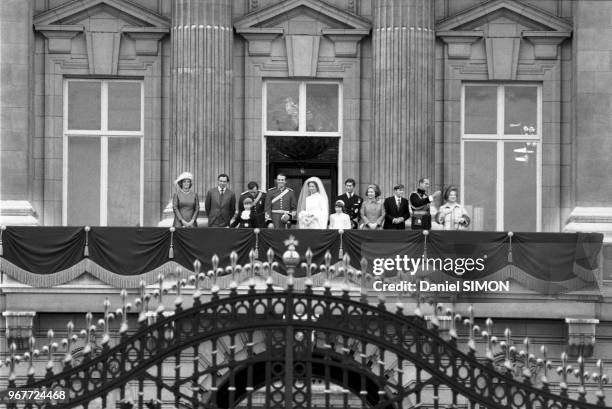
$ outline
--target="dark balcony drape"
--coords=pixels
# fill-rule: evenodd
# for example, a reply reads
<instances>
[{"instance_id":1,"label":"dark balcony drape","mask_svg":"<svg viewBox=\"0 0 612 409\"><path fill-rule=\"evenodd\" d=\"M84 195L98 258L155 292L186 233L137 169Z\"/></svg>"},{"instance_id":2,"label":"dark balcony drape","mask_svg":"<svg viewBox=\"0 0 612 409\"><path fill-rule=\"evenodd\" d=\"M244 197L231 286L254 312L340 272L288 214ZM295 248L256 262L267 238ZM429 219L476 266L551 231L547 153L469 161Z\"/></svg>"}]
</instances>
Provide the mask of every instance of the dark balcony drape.
<instances>
[{"instance_id":1,"label":"dark balcony drape","mask_svg":"<svg viewBox=\"0 0 612 409\"><path fill-rule=\"evenodd\" d=\"M417 231L385 231L279 230L224 229L220 228L180 229L173 232L166 228L94 227L87 230L81 227L14 227L2 230L0 267L3 273L25 284L42 287L64 284L86 273L108 284L119 287L137 287L141 280L151 284L160 274L186 277L193 273L193 261L200 260L203 273L212 268L212 255L219 256L219 266L225 268L230 264L230 254L235 250L239 266L248 263L250 250L256 250L258 259L266 262L268 249L272 249L279 266L275 273L285 275L286 269L282 262L282 254L287 248L285 243L292 235L297 242L296 248L303 260L306 250L311 249L314 263L325 264L325 252L330 251L332 264L337 264L343 255L349 255L351 267L359 271L363 257L367 260L366 272L373 273L374 259L394 259L398 256L451 262L461 259L480 259L484 268L465 271L442 269L424 265L412 274L436 283L451 280L479 280L508 279L539 292L553 294L589 287L597 287L602 278L598 263L604 235L597 233L547 233L453 232L432 231L427 235ZM380 276L387 279L398 277L398 269L389 269ZM306 270L298 266L295 277L305 277ZM411 276L411 271L399 271L399 278ZM322 275L318 269L310 272L314 275Z\"/></svg>"}]
</instances>

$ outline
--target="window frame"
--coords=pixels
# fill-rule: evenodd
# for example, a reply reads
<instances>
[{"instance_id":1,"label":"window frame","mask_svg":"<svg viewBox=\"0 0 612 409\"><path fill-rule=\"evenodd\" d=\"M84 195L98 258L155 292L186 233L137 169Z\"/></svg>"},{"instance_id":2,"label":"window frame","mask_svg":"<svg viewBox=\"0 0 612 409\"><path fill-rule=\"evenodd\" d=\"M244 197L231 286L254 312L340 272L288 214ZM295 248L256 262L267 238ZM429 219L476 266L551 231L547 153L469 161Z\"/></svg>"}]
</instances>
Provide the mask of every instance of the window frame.
<instances>
[{"instance_id":1,"label":"window frame","mask_svg":"<svg viewBox=\"0 0 612 409\"><path fill-rule=\"evenodd\" d=\"M504 231L508 230L504 225L504 208L505 204L504 179L505 160L504 155L504 143L516 141L537 142L536 163L536 231L540 233L542 224L542 152L543 148L542 133L542 84L525 82L505 82L501 83L483 82L462 82L461 87L461 107L460 128L461 132L460 145L460 187L461 203L465 203L465 143L483 141L496 142L497 155L496 160L496 231ZM505 87L537 87L536 107L537 111L537 129L535 135L521 135L505 134ZM465 134L465 102L466 88L470 86L497 86L497 94L496 134Z\"/></svg>"},{"instance_id":2,"label":"window frame","mask_svg":"<svg viewBox=\"0 0 612 409\"><path fill-rule=\"evenodd\" d=\"M267 136L288 136L311 137L336 137L339 139L338 144L338 172L337 176L338 180L338 187L343 179L342 167L343 155L343 126L344 122L343 109L344 102L343 95L343 84L342 79L311 79L289 78L263 78L261 85L261 116L262 120L261 125L261 179L264 184L267 179L267 170L268 166L267 153ZM302 120L305 127L306 107L306 84L332 84L338 86L338 132L300 132ZM295 83L299 83L298 91L299 101L298 131L267 131L267 86L271 83Z\"/></svg>"},{"instance_id":3,"label":"window frame","mask_svg":"<svg viewBox=\"0 0 612 409\"><path fill-rule=\"evenodd\" d=\"M68 146L69 138L74 137L97 138L100 142L100 203L99 226L108 226L108 143L111 138L134 138L139 139L139 158L140 162L139 171L139 225L143 226L144 214L144 135L145 113L144 82L143 78L135 79L111 79L89 78L64 78L63 85L63 125L62 142L63 146L62 177L62 226L68 226L68 174L69 152ZM101 95L100 130L77 130L68 128L68 114L69 110L68 91L70 82L99 82L101 89ZM108 83L140 83L140 131L126 131L108 130Z\"/></svg>"},{"instance_id":4,"label":"window frame","mask_svg":"<svg viewBox=\"0 0 612 409\"><path fill-rule=\"evenodd\" d=\"M341 81L331 80L275 79L267 79L263 81L262 110L262 127L264 136L296 136L305 137L309 136L320 137L341 137L343 131L342 127L343 119L343 90ZM319 85L323 84L338 85L338 122L337 127L338 131L328 132L320 132L306 131L306 106L307 96L306 89L308 84L314 84ZM298 131L271 131L267 129L267 115L268 111L267 100L267 86L274 83L298 83L298 102L299 106L298 113Z\"/></svg>"}]
</instances>

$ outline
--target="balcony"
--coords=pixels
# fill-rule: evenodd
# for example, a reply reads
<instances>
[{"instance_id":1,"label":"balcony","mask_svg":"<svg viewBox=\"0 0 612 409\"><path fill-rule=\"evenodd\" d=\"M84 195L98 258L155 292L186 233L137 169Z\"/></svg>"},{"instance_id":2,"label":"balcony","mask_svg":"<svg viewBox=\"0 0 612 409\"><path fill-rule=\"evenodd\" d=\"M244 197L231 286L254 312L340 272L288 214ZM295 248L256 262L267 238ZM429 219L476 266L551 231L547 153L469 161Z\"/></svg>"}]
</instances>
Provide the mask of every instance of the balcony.
<instances>
[{"instance_id":1,"label":"balcony","mask_svg":"<svg viewBox=\"0 0 612 409\"><path fill-rule=\"evenodd\" d=\"M272 280L277 286L285 286L289 274L299 291L309 279L317 289L329 282L335 288L367 293L374 303L380 295L408 305L436 298L459 303L483 303L500 315L511 314L519 316L531 315L536 304L542 318L593 317L596 306L608 292L599 266L603 235L596 233L557 233L374 231L220 229L208 228L194 229L111 227L36 227L14 226L2 230L2 291L10 310L73 311L75 305L95 304L94 298L116 297L117 289L124 288L137 294L139 287L153 285L161 280L168 289L178 281L199 273L206 280L213 280L222 291L231 285L244 286L250 280L261 281ZM290 243L296 248L295 267L289 269L282 257ZM572 307L571 315L567 310L570 300L582 301ZM195 272L194 263L197 259L201 270ZM184 292L194 291L194 286L187 285ZM511 313L504 303L512 303Z\"/></svg>"}]
</instances>

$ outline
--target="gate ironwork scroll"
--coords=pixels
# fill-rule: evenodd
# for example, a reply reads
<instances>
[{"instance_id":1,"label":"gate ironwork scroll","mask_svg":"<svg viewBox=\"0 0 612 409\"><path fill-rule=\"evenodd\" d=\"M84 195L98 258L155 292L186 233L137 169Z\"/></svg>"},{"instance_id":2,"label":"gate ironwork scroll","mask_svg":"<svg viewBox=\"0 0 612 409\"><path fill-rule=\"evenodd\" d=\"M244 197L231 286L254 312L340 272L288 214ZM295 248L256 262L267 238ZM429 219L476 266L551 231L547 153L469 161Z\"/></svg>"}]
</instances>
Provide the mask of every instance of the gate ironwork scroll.
<instances>
[{"instance_id":1,"label":"gate ironwork scroll","mask_svg":"<svg viewBox=\"0 0 612 409\"><path fill-rule=\"evenodd\" d=\"M518 351L508 330L502 343L492 336L490 326L479 334L484 338L485 358L476 357L476 337L479 332L471 313L464 323L469 327L469 339L464 349L458 344L456 322L462 319L450 309L450 339L442 338L435 315L440 309L434 305L434 320L426 321L418 309L416 314L407 314L399 304L395 312L381 299L378 305L369 305L366 292L353 292L346 286L340 291L333 291L328 280L320 290L314 289L308 273L304 291L294 291L292 272L300 259L291 246L284 256L289 272L286 289L275 287L269 273L265 285L252 278L243 289L233 281L227 290L220 290L216 282L218 267L209 275L200 272L196 261L192 307L182 308L187 280L180 280L173 287L176 292L175 310L169 314L163 309L164 278L160 277L158 289L148 295L143 284L141 296L134 304L138 311L140 326L135 332L129 330L127 292L122 291L123 305L114 314L107 299L104 317L95 325L89 313L84 331L77 333L72 323L68 323L68 334L59 347L51 330L44 348L37 350L35 340L31 339L29 352L19 358L13 345L10 356L4 363L9 369L8 388L66 390L69 398L64 402L12 402L8 408L60 407L65 408L309 408L354 407L387 409L396 408L519 408L592 409L605 407L603 384L607 381L600 361L597 373L589 376L580 357L578 368L572 369L563 355L557 382L551 382L551 362L545 357L537 358L528 350ZM267 263L252 262L244 267L233 265L227 271L234 275L237 268L253 269L258 265L268 273L274 268L273 253ZM35 375L37 355L47 358L46 374L41 378ZM112 317L120 317L119 336L114 338L109 327ZM29 370L22 376L15 364L25 358ZM345 265L337 270L343 275L360 274ZM307 254L306 269L330 269L329 264L313 267ZM576 392L570 391L570 375L577 377ZM596 388L596 398L587 402L587 391ZM53 359L61 355L61 370ZM154 311L150 308L154 301L159 307ZM591 377L596 383L584 384Z\"/></svg>"}]
</instances>

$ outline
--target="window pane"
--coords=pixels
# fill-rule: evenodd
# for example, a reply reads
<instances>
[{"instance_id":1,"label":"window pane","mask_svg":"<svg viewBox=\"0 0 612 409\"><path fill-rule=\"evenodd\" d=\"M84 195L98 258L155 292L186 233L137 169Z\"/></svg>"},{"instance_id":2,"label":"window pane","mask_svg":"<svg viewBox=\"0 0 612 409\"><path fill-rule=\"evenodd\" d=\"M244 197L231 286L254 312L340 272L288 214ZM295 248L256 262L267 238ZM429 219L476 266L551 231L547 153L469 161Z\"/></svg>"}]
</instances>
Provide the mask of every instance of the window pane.
<instances>
[{"instance_id":1,"label":"window pane","mask_svg":"<svg viewBox=\"0 0 612 409\"><path fill-rule=\"evenodd\" d=\"M537 231L537 152L538 146L537 142L505 142L504 148L504 229L515 231Z\"/></svg>"},{"instance_id":2,"label":"window pane","mask_svg":"<svg viewBox=\"0 0 612 409\"><path fill-rule=\"evenodd\" d=\"M465 134L497 134L497 86L465 86Z\"/></svg>"},{"instance_id":3,"label":"window pane","mask_svg":"<svg viewBox=\"0 0 612 409\"><path fill-rule=\"evenodd\" d=\"M140 223L140 138L111 138L108 139L108 202L107 221L108 225L135 226Z\"/></svg>"},{"instance_id":4,"label":"window pane","mask_svg":"<svg viewBox=\"0 0 612 409\"><path fill-rule=\"evenodd\" d=\"M70 137L68 141L68 170L67 193L67 225L100 225L100 138Z\"/></svg>"},{"instance_id":5,"label":"window pane","mask_svg":"<svg viewBox=\"0 0 612 409\"><path fill-rule=\"evenodd\" d=\"M137 82L109 82L108 87L108 130L141 131L141 84Z\"/></svg>"},{"instance_id":6,"label":"window pane","mask_svg":"<svg viewBox=\"0 0 612 409\"><path fill-rule=\"evenodd\" d=\"M68 129L75 130L101 130L101 82L68 81Z\"/></svg>"},{"instance_id":7,"label":"window pane","mask_svg":"<svg viewBox=\"0 0 612 409\"><path fill-rule=\"evenodd\" d=\"M306 89L306 130L313 132L338 132L338 85L334 84L307 84Z\"/></svg>"},{"instance_id":8,"label":"window pane","mask_svg":"<svg viewBox=\"0 0 612 409\"><path fill-rule=\"evenodd\" d=\"M537 132L537 87L515 86L507 86L505 89L505 134L521 135L525 134L534 136Z\"/></svg>"},{"instance_id":9,"label":"window pane","mask_svg":"<svg viewBox=\"0 0 612 409\"><path fill-rule=\"evenodd\" d=\"M472 209L472 230L487 230L492 231L496 230L496 210L497 164L497 142L484 141L472 142L465 142L464 149L464 176L465 192L464 194L465 206Z\"/></svg>"},{"instance_id":10,"label":"window pane","mask_svg":"<svg viewBox=\"0 0 612 409\"><path fill-rule=\"evenodd\" d=\"M299 118L299 87L298 83L267 83L267 130L272 131L297 131Z\"/></svg>"}]
</instances>

